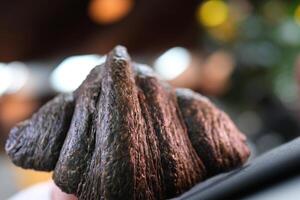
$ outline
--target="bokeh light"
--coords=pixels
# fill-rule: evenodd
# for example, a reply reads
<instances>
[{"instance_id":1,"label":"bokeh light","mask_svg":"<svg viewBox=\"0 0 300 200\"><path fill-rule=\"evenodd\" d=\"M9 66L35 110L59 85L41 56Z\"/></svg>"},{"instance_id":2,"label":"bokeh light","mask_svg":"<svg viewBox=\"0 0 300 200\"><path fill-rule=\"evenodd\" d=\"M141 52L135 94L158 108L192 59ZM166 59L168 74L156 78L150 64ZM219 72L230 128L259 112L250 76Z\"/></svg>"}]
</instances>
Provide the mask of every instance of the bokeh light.
<instances>
[{"instance_id":1,"label":"bokeh light","mask_svg":"<svg viewBox=\"0 0 300 200\"><path fill-rule=\"evenodd\" d=\"M228 7L226 3L220 0L211 0L205 2L198 7L197 14L197 18L201 24L202 23L205 26L210 27L214 27L220 25L225 22L228 17Z\"/></svg>"},{"instance_id":2,"label":"bokeh light","mask_svg":"<svg viewBox=\"0 0 300 200\"><path fill-rule=\"evenodd\" d=\"M89 15L92 20L97 23L102 24L110 24L118 21L124 17L129 13L133 6L133 0L91 0L89 7Z\"/></svg>"},{"instance_id":3,"label":"bokeh light","mask_svg":"<svg viewBox=\"0 0 300 200\"><path fill-rule=\"evenodd\" d=\"M287 45L296 47L300 45L300 26L299 26L291 20L287 20L283 23L279 25L277 29L278 29L277 34L278 41L280 41L283 45Z\"/></svg>"},{"instance_id":4,"label":"bokeh light","mask_svg":"<svg viewBox=\"0 0 300 200\"><path fill-rule=\"evenodd\" d=\"M227 20L219 26L211 28L208 31L211 36L218 41L223 42L230 42L234 40L236 38L237 34L237 29L233 20Z\"/></svg>"},{"instance_id":5,"label":"bokeh light","mask_svg":"<svg viewBox=\"0 0 300 200\"><path fill-rule=\"evenodd\" d=\"M300 25L300 6L299 4L296 8L294 15L294 18L297 24Z\"/></svg>"},{"instance_id":6,"label":"bokeh light","mask_svg":"<svg viewBox=\"0 0 300 200\"><path fill-rule=\"evenodd\" d=\"M9 68L8 69L4 63L0 63L0 95L6 92L6 91L9 87L12 81L12 77L11 70Z\"/></svg>"},{"instance_id":7,"label":"bokeh light","mask_svg":"<svg viewBox=\"0 0 300 200\"><path fill-rule=\"evenodd\" d=\"M13 63L3 64L5 63L0 63L0 97L2 94L9 93L14 93L19 91L25 84L28 78L28 71L24 63L18 62L11 62Z\"/></svg>"},{"instance_id":8,"label":"bokeh light","mask_svg":"<svg viewBox=\"0 0 300 200\"><path fill-rule=\"evenodd\" d=\"M180 47L175 47L170 49L164 53L156 60L154 64L154 68L161 76L167 80L171 80L175 78L185 71L188 67L191 61L191 56L188 50L184 48Z\"/></svg>"},{"instance_id":9,"label":"bokeh light","mask_svg":"<svg viewBox=\"0 0 300 200\"><path fill-rule=\"evenodd\" d=\"M54 89L59 92L70 92L75 90L82 82L86 77L90 71L92 69L97 65L98 65L104 62L105 58L104 56L92 55L84 55L80 56L73 56L66 59L52 72L50 79L51 84Z\"/></svg>"}]
</instances>

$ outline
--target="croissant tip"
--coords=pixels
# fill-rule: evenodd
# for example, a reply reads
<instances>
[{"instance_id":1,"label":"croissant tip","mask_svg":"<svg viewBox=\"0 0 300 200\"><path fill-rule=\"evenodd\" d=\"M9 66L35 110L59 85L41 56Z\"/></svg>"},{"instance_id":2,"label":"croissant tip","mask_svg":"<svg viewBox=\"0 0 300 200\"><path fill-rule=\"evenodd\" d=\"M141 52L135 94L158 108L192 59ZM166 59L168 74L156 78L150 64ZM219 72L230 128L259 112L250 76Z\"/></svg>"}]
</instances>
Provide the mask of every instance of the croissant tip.
<instances>
[{"instance_id":1,"label":"croissant tip","mask_svg":"<svg viewBox=\"0 0 300 200\"><path fill-rule=\"evenodd\" d=\"M5 150L8 155L13 157L13 152L16 151L17 146L19 143L20 142L18 138L21 132L22 132L22 128L23 128L27 125L25 124L29 121L26 120L26 121L20 123L11 129L9 135L8 139L6 141L5 146Z\"/></svg>"},{"instance_id":2,"label":"croissant tip","mask_svg":"<svg viewBox=\"0 0 300 200\"><path fill-rule=\"evenodd\" d=\"M128 58L129 56L128 52L126 47L121 45L118 45L114 47L110 54L117 57L121 57L121 58L123 57Z\"/></svg>"}]
</instances>

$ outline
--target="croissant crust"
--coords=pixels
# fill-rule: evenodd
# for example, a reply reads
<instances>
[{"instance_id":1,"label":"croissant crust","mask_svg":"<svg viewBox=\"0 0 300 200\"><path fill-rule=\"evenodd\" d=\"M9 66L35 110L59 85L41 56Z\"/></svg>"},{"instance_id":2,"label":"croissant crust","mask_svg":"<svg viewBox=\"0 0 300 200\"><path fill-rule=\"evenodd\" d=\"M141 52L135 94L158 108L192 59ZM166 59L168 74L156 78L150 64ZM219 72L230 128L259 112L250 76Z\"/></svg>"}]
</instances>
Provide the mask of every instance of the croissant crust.
<instances>
[{"instance_id":1,"label":"croissant crust","mask_svg":"<svg viewBox=\"0 0 300 200\"><path fill-rule=\"evenodd\" d=\"M173 88L159 78L149 67L132 62L125 48L117 45L107 56L105 63L94 68L79 88L73 93L59 95L46 104L28 120L20 123L12 129L6 144L6 150L13 163L24 168L46 171L54 171L53 176L54 182L65 192L74 194L81 200L116 199L163 199L175 197L200 182L213 175L233 169L245 163L250 153L246 143L246 138L236 127L227 115L214 106L208 99L188 89Z\"/></svg>"}]
</instances>

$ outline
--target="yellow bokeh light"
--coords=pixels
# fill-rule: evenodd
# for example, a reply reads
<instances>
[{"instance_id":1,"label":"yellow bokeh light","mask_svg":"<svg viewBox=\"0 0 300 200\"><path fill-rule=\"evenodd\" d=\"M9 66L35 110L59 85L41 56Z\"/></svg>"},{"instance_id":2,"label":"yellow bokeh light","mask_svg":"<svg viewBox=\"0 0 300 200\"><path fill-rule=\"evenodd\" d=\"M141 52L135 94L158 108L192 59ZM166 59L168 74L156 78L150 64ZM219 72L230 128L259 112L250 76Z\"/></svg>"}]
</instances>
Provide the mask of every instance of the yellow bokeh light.
<instances>
[{"instance_id":1,"label":"yellow bokeh light","mask_svg":"<svg viewBox=\"0 0 300 200\"><path fill-rule=\"evenodd\" d=\"M294 18L297 24L300 25L300 5L298 5L295 11Z\"/></svg>"},{"instance_id":2,"label":"yellow bokeh light","mask_svg":"<svg viewBox=\"0 0 300 200\"><path fill-rule=\"evenodd\" d=\"M228 7L226 3L220 0L210 0L205 2L198 7L197 14L197 18L204 26L213 27L220 25L225 22L228 17Z\"/></svg>"},{"instance_id":3,"label":"yellow bokeh light","mask_svg":"<svg viewBox=\"0 0 300 200\"><path fill-rule=\"evenodd\" d=\"M235 39L236 35L237 32L236 27L233 21L234 20L229 19L227 20L219 26L211 28L209 31L210 35L216 39L222 42L229 42Z\"/></svg>"},{"instance_id":4,"label":"yellow bokeh light","mask_svg":"<svg viewBox=\"0 0 300 200\"><path fill-rule=\"evenodd\" d=\"M133 0L91 0L90 4L89 5L89 15L91 19L97 23L104 24L110 24L118 21L124 17L129 13L133 6Z\"/></svg>"}]
</instances>

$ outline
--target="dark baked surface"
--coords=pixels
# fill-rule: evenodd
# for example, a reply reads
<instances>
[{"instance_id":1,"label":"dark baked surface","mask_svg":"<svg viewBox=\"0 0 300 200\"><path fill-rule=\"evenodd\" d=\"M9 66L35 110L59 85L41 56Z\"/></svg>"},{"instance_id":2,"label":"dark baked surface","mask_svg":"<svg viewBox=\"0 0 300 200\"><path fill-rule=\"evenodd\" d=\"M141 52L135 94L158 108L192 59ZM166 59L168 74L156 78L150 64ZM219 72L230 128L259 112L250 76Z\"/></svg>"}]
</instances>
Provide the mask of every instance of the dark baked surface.
<instances>
[{"instance_id":1,"label":"dark baked surface","mask_svg":"<svg viewBox=\"0 0 300 200\"><path fill-rule=\"evenodd\" d=\"M215 174L233 169L243 164L247 159L250 153L246 143L246 138L238 130L226 114L219 110L207 99L196 93L186 89L174 89L160 79L151 69L146 66L133 63L124 47L118 46L108 54L106 61L103 65L95 67L79 88L72 94L60 95L49 102L28 120L19 124L12 130L6 145L6 151L16 165L26 168L48 171L54 170L53 180L63 191L74 194L81 199L164 199L177 196L206 178Z\"/></svg>"}]
</instances>

